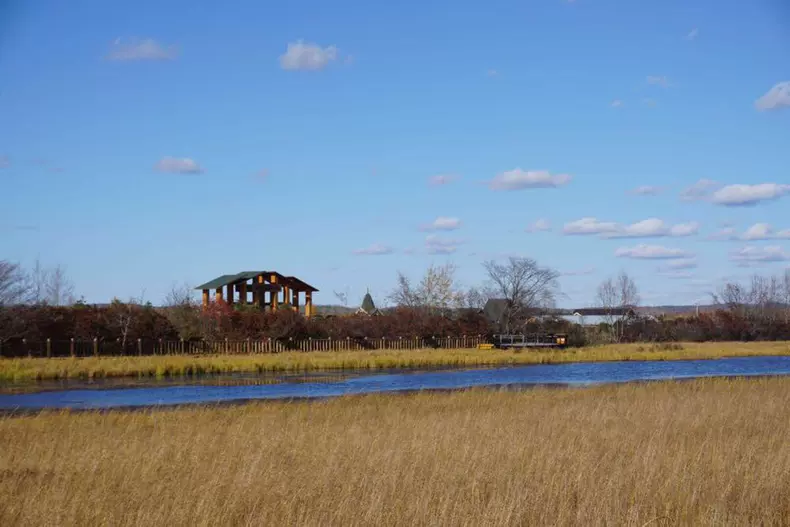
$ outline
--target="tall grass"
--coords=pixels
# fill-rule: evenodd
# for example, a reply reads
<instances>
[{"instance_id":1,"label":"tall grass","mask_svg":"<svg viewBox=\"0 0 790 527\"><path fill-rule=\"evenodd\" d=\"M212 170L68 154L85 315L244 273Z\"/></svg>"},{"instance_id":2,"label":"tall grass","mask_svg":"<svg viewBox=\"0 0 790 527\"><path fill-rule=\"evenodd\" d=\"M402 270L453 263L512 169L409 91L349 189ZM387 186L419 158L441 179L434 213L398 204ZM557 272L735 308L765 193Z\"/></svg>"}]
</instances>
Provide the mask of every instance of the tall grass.
<instances>
[{"instance_id":1,"label":"tall grass","mask_svg":"<svg viewBox=\"0 0 790 527\"><path fill-rule=\"evenodd\" d=\"M69 414L64 412L0 419L0 525L637 525L789 525L790 516L790 378L704 380L576 389L539 389L518 393L477 390L447 394L381 395L343 398L313 403L276 403L154 411Z\"/></svg>"},{"instance_id":2,"label":"tall grass","mask_svg":"<svg viewBox=\"0 0 790 527\"><path fill-rule=\"evenodd\" d=\"M719 343L655 345L636 344L612 345L574 349L541 351L535 350L516 351L461 349L397 350L322 352L287 352L274 354L189 356L183 355L73 358L36 358L0 359L0 382L84 378L121 377L159 377L241 372L286 372L320 370L410 368L448 366L476 366L631 360L667 360L720 358L727 356L790 355L790 342L737 343Z\"/></svg>"}]
</instances>

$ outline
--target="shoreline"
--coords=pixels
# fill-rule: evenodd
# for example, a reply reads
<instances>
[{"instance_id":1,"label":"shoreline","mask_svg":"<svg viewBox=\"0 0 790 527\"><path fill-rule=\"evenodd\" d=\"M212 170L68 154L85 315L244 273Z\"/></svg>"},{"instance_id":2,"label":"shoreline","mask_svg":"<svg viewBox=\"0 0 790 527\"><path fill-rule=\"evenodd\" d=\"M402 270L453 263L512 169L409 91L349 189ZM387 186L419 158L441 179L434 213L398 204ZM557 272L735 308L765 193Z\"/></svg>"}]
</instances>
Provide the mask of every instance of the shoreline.
<instances>
[{"instance_id":1,"label":"shoreline","mask_svg":"<svg viewBox=\"0 0 790 527\"><path fill-rule=\"evenodd\" d=\"M254 374L397 370L433 368L495 367L502 366L626 361L704 360L758 356L790 356L790 341L772 342L731 342L648 344L621 344L547 351L519 351L460 349L388 350L334 352L285 352L276 354L183 356L177 355L68 358L26 358L0 359L0 390L4 385L69 380L89 380L119 378L167 379L243 373Z\"/></svg>"}]
</instances>

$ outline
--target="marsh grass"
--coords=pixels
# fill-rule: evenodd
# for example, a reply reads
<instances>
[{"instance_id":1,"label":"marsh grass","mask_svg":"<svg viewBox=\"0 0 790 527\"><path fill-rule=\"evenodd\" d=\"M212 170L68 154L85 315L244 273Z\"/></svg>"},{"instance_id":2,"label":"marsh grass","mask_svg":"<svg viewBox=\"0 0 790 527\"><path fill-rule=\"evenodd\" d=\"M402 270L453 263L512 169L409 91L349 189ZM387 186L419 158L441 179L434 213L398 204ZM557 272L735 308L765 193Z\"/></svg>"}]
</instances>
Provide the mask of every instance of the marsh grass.
<instances>
[{"instance_id":1,"label":"marsh grass","mask_svg":"<svg viewBox=\"0 0 790 527\"><path fill-rule=\"evenodd\" d=\"M483 390L438 394L356 396L311 403L277 403L132 412L85 413L51 412L0 420L0 525L635 525L789 525L790 516L790 378L765 378L744 380L713 379L575 389L538 389L522 392Z\"/></svg>"},{"instance_id":2,"label":"marsh grass","mask_svg":"<svg viewBox=\"0 0 790 527\"><path fill-rule=\"evenodd\" d=\"M749 343L721 343L623 344L559 350L526 350L522 352L499 350L448 349L358 351L286 352L275 354L186 356L182 355L69 358L34 358L0 359L0 381L16 382L78 378L86 379L112 377L163 377L245 372L249 373L313 371L322 370L377 369L482 366L630 360L667 360L698 359L766 355L790 355L790 342L769 342Z\"/></svg>"}]
</instances>

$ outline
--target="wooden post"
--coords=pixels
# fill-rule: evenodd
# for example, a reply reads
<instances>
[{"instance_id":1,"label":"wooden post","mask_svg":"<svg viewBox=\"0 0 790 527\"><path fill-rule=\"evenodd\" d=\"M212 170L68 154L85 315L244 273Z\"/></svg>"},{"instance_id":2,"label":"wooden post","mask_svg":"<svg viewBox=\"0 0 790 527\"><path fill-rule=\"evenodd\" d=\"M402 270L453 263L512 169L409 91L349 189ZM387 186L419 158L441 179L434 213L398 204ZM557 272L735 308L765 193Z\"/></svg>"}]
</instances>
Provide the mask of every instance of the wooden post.
<instances>
[{"instance_id":1,"label":"wooden post","mask_svg":"<svg viewBox=\"0 0 790 527\"><path fill-rule=\"evenodd\" d=\"M98 338L94 337L93 342L93 352L94 356L98 356L99 353Z\"/></svg>"},{"instance_id":2,"label":"wooden post","mask_svg":"<svg viewBox=\"0 0 790 527\"><path fill-rule=\"evenodd\" d=\"M140 338L137 339L137 343L138 355L141 356L142 356L142 339Z\"/></svg>"},{"instance_id":3,"label":"wooden post","mask_svg":"<svg viewBox=\"0 0 790 527\"><path fill-rule=\"evenodd\" d=\"M234 304L235 300L234 288L234 284L227 284L226 288L227 290L227 297L226 302L230 305Z\"/></svg>"},{"instance_id":4,"label":"wooden post","mask_svg":"<svg viewBox=\"0 0 790 527\"><path fill-rule=\"evenodd\" d=\"M247 285L246 281L241 283L238 285L240 305L246 305L247 303Z\"/></svg>"},{"instance_id":5,"label":"wooden post","mask_svg":"<svg viewBox=\"0 0 790 527\"><path fill-rule=\"evenodd\" d=\"M308 290L305 294L305 315L308 319L313 315L312 292Z\"/></svg>"},{"instance_id":6,"label":"wooden post","mask_svg":"<svg viewBox=\"0 0 790 527\"><path fill-rule=\"evenodd\" d=\"M218 287L215 292L215 298L216 302L222 302L223 300L223 291L222 287Z\"/></svg>"},{"instance_id":7,"label":"wooden post","mask_svg":"<svg viewBox=\"0 0 790 527\"><path fill-rule=\"evenodd\" d=\"M51 340L52 339L48 338L46 340L46 354L47 358L50 358L51 356Z\"/></svg>"},{"instance_id":8,"label":"wooden post","mask_svg":"<svg viewBox=\"0 0 790 527\"><path fill-rule=\"evenodd\" d=\"M270 293L271 297L271 309L274 313L277 311L279 302L279 294L277 291L273 291ZM271 274L270 279L270 283L274 285L278 284L277 275L275 274Z\"/></svg>"},{"instance_id":9,"label":"wooden post","mask_svg":"<svg viewBox=\"0 0 790 527\"><path fill-rule=\"evenodd\" d=\"M283 303L287 305L291 305L291 290L289 286L287 285L283 285Z\"/></svg>"},{"instance_id":10,"label":"wooden post","mask_svg":"<svg viewBox=\"0 0 790 527\"><path fill-rule=\"evenodd\" d=\"M203 307L208 307L209 303L209 291L208 289L204 289L203 291L202 289L202 303Z\"/></svg>"},{"instance_id":11,"label":"wooden post","mask_svg":"<svg viewBox=\"0 0 790 527\"><path fill-rule=\"evenodd\" d=\"M76 339L72 338L70 340L70 355L72 358L75 357L75 340Z\"/></svg>"},{"instance_id":12,"label":"wooden post","mask_svg":"<svg viewBox=\"0 0 790 527\"><path fill-rule=\"evenodd\" d=\"M291 293L291 304L294 310L298 313L299 311L299 291L297 290L292 290Z\"/></svg>"}]
</instances>

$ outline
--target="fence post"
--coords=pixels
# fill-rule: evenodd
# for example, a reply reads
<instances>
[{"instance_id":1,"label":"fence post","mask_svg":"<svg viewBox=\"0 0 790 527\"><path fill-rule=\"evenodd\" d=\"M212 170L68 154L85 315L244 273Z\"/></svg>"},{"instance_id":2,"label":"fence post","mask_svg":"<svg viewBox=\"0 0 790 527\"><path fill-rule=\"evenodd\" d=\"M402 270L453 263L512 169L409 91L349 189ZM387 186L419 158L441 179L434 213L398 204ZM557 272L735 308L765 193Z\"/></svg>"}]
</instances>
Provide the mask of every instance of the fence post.
<instances>
[{"instance_id":1,"label":"fence post","mask_svg":"<svg viewBox=\"0 0 790 527\"><path fill-rule=\"evenodd\" d=\"M98 338L96 337L94 337L93 342L93 353L96 358L99 354Z\"/></svg>"},{"instance_id":2,"label":"fence post","mask_svg":"<svg viewBox=\"0 0 790 527\"><path fill-rule=\"evenodd\" d=\"M51 356L51 340L52 339L48 338L46 340L46 354L47 358L50 358Z\"/></svg>"},{"instance_id":3,"label":"fence post","mask_svg":"<svg viewBox=\"0 0 790 527\"><path fill-rule=\"evenodd\" d=\"M143 339L139 338L137 340L137 347L138 355L141 356L142 356L142 340Z\"/></svg>"},{"instance_id":4,"label":"fence post","mask_svg":"<svg viewBox=\"0 0 790 527\"><path fill-rule=\"evenodd\" d=\"M73 359L75 356L75 340L72 336L72 338L70 338L70 355Z\"/></svg>"},{"instance_id":5,"label":"fence post","mask_svg":"<svg viewBox=\"0 0 790 527\"><path fill-rule=\"evenodd\" d=\"M31 354L29 349L27 345L27 339L23 337L22 342L24 347L27 351L28 358L31 358Z\"/></svg>"}]
</instances>

